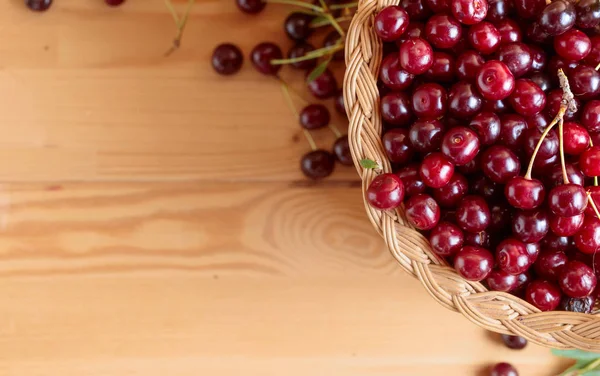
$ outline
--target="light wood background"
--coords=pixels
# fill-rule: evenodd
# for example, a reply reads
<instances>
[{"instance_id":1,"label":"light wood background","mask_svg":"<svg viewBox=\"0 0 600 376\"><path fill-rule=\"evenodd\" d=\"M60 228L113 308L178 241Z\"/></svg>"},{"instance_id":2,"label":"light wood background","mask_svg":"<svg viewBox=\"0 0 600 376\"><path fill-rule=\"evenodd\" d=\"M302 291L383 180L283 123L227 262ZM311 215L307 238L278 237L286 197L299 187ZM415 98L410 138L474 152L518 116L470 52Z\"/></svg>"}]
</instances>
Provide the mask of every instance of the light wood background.
<instances>
[{"instance_id":1,"label":"light wood background","mask_svg":"<svg viewBox=\"0 0 600 376\"><path fill-rule=\"evenodd\" d=\"M524 352L511 351L498 344L497 339L433 302L418 283L401 272L364 216L355 170L341 167L333 178L321 184L308 184L299 173L298 158L308 148L275 82L257 75L247 64L239 76L227 79L213 73L208 63L212 48L222 41L236 41L247 54L258 40L276 40L289 47L281 32L283 11L274 6L258 17L243 16L229 0L198 0L185 35L183 48L167 59L162 56L174 35L174 25L161 0L129 0L123 8L109 9L99 0L56 0L50 12L35 14L25 10L22 0L0 1L0 314L0 376L77 375L96 376L301 375L483 375L490 362L509 361L519 367L522 375L553 375L562 365L544 349L532 345ZM324 148L334 139L326 129L315 136Z\"/></svg>"}]
</instances>

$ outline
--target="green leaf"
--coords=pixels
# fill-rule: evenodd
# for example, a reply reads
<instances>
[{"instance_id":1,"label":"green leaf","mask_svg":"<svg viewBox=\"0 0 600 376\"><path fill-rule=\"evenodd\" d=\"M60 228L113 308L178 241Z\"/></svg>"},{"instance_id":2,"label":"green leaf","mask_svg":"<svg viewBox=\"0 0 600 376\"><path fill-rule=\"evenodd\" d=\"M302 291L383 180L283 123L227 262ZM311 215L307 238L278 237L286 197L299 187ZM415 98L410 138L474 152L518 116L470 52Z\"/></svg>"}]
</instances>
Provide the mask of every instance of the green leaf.
<instances>
[{"instance_id":1,"label":"green leaf","mask_svg":"<svg viewBox=\"0 0 600 376\"><path fill-rule=\"evenodd\" d=\"M380 167L375 161L368 159L363 159L359 162L362 167L366 169L379 169Z\"/></svg>"},{"instance_id":2,"label":"green leaf","mask_svg":"<svg viewBox=\"0 0 600 376\"><path fill-rule=\"evenodd\" d=\"M569 358L573 359L590 361L600 358L600 353L587 352L580 350L560 350L552 349L552 354L556 356Z\"/></svg>"},{"instance_id":3,"label":"green leaf","mask_svg":"<svg viewBox=\"0 0 600 376\"><path fill-rule=\"evenodd\" d=\"M331 61L331 56L330 58L322 62L315 67L308 76L306 81L310 83L323 74Z\"/></svg>"}]
</instances>

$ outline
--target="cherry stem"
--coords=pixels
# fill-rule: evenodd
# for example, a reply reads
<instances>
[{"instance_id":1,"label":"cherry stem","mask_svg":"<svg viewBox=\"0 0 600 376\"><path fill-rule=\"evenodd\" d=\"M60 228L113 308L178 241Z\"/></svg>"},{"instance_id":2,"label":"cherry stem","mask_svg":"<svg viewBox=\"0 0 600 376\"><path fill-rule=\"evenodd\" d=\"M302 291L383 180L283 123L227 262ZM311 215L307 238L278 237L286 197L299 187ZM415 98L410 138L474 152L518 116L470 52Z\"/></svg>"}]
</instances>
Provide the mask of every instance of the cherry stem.
<instances>
[{"instance_id":1,"label":"cherry stem","mask_svg":"<svg viewBox=\"0 0 600 376\"><path fill-rule=\"evenodd\" d=\"M165 54L165 56L169 56L179 48L180 48L183 35L192 7L196 0L189 0L187 7L184 14L182 18L180 19L170 0L165 0L165 3L171 14L176 24L177 28L177 32L172 45L169 49Z\"/></svg>"},{"instance_id":2,"label":"cherry stem","mask_svg":"<svg viewBox=\"0 0 600 376\"><path fill-rule=\"evenodd\" d=\"M332 123L330 123L328 127L333 133L336 138L337 139L341 137L342 135L342 133L341 133L336 125Z\"/></svg>"},{"instance_id":3,"label":"cherry stem","mask_svg":"<svg viewBox=\"0 0 600 376\"><path fill-rule=\"evenodd\" d=\"M342 50L344 47L342 43L338 41L335 45L314 50L302 56L296 58L284 59L274 59L269 62L273 65L279 65L290 64L318 58L328 55L331 55L338 51Z\"/></svg>"},{"instance_id":4,"label":"cherry stem","mask_svg":"<svg viewBox=\"0 0 600 376\"><path fill-rule=\"evenodd\" d=\"M329 18L322 19L316 18L311 22L310 27L313 28L317 28L325 26L331 25L331 22ZM352 18L352 16L342 16L344 17L335 18L334 20L339 23L342 22L350 21Z\"/></svg>"},{"instance_id":5,"label":"cherry stem","mask_svg":"<svg viewBox=\"0 0 600 376\"><path fill-rule=\"evenodd\" d=\"M330 10L336 10L345 9L354 8L358 6L358 2L351 2L353 3L335 4L334 4L330 6L329 7Z\"/></svg>"},{"instance_id":6,"label":"cherry stem","mask_svg":"<svg viewBox=\"0 0 600 376\"><path fill-rule=\"evenodd\" d=\"M568 174L567 176L564 160L563 130L564 120L564 116L567 110L568 109L574 112L577 110L576 103L574 99L574 96L571 91L567 76L564 73L563 69L558 69L558 77L563 94L560 106L556 116L546 128L537 143L529 163L528 168L524 177L530 180L536 156L543 142L547 135L556 124L559 124L560 132L559 138L561 153L561 163L563 171L563 176L566 182L568 182Z\"/></svg>"},{"instance_id":7,"label":"cherry stem","mask_svg":"<svg viewBox=\"0 0 600 376\"><path fill-rule=\"evenodd\" d=\"M290 93L290 89L286 82L280 79L282 91L283 91L284 97L288 106L294 115L296 119L299 119L299 114L294 104ZM317 150L317 146L315 141L309 131L303 128L303 132L310 146L313 151Z\"/></svg>"},{"instance_id":8,"label":"cherry stem","mask_svg":"<svg viewBox=\"0 0 600 376\"><path fill-rule=\"evenodd\" d=\"M588 201L598 218L600 219L600 212L597 207L590 192L587 192Z\"/></svg>"},{"instance_id":9,"label":"cherry stem","mask_svg":"<svg viewBox=\"0 0 600 376\"><path fill-rule=\"evenodd\" d=\"M563 180L565 184L569 184L570 183L566 167L564 149L564 138L563 134L564 130L564 120L562 117L559 121L559 146L561 163L561 167L563 175Z\"/></svg>"},{"instance_id":10,"label":"cherry stem","mask_svg":"<svg viewBox=\"0 0 600 376\"><path fill-rule=\"evenodd\" d=\"M596 71L600 70L600 62L595 68Z\"/></svg>"},{"instance_id":11,"label":"cherry stem","mask_svg":"<svg viewBox=\"0 0 600 376\"><path fill-rule=\"evenodd\" d=\"M325 12L324 8L306 2L294 0L262 0L266 3L281 4L287 5L291 5L311 10L318 13L323 13Z\"/></svg>"}]
</instances>

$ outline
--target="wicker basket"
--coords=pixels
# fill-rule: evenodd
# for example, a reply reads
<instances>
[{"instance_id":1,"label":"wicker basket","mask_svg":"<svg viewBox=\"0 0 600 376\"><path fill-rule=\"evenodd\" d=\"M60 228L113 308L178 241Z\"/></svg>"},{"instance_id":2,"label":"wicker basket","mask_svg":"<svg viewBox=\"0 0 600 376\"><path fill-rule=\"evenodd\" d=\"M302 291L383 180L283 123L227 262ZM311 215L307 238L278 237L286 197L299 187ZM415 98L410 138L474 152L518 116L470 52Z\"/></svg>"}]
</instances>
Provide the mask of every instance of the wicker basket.
<instances>
[{"instance_id":1,"label":"wicker basket","mask_svg":"<svg viewBox=\"0 0 600 376\"><path fill-rule=\"evenodd\" d=\"M535 343L552 348L575 348L600 352L600 315L556 311L543 312L525 301L508 293L489 291L480 283L467 281L460 276L440 258L433 253L427 239L407 222L402 208L395 211L382 211L371 208L365 201L365 207L370 220L383 238L392 254L406 271L419 279L429 294L438 302L449 309L459 312L471 321L484 328L496 332L522 336ZM374 16L384 7L398 4L399 0L360 0L357 12L348 31L346 46L346 71L344 83L344 96L349 118L349 141L354 161L362 180L363 193L377 174L392 171L381 143L382 122L380 114L377 81L382 55L382 46L372 27ZM382 168L382 172L363 168L356 162L366 158L376 161Z\"/></svg>"}]
</instances>

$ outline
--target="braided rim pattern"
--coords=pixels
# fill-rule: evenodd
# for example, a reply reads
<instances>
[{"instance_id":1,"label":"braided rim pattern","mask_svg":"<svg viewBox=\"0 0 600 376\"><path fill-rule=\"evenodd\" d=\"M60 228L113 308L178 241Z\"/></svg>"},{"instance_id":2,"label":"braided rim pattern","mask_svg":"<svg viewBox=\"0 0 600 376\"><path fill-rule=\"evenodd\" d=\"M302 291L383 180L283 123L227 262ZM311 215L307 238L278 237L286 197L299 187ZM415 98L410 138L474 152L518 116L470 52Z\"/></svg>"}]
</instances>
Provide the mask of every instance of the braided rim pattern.
<instances>
[{"instance_id":1,"label":"braided rim pattern","mask_svg":"<svg viewBox=\"0 0 600 376\"><path fill-rule=\"evenodd\" d=\"M369 218L402 268L418 279L433 298L447 308L459 312L472 322L491 331L525 337L529 341L548 347L562 349L575 348L592 351L600 351L600 317L596 315L561 311L542 312L524 300L507 293L487 290L481 283L467 281L459 275L432 251L427 239L407 222L402 208L392 211L381 211L373 208L365 201L365 207ZM399 0L359 0L358 8L349 28L346 40L346 71L344 81L344 99L349 119L349 141L354 163L362 180L363 198L371 181L380 173L391 172L391 167L381 143L382 123L380 113L377 81L382 55L382 45L373 28L374 16L384 7L398 4ZM380 165L382 170L365 169L357 162L367 157Z\"/></svg>"}]
</instances>

